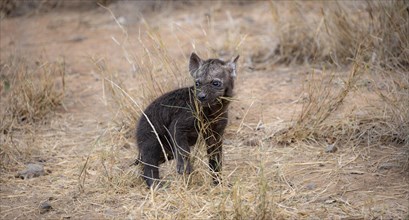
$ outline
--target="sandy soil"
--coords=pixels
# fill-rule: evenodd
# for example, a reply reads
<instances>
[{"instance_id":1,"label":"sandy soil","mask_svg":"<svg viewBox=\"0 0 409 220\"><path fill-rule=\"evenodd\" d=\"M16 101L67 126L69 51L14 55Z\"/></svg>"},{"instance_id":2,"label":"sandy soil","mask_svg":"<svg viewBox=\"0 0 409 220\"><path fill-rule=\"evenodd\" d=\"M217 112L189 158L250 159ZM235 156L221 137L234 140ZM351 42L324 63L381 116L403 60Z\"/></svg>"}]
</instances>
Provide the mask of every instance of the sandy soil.
<instances>
[{"instance_id":1,"label":"sandy soil","mask_svg":"<svg viewBox=\"0 0 409 220\"><path fill-rule=\"evenodd\" d=\"M254 62L254 56L267 44L274 45L274 27L268 24L270 13L266 2L242 5L238 4L226 5L221 4L187 5L179 4L165 6L154 12L149 4L134 4L130 2L119 2L109 5L113 12L126 29L130 43L125 49L139 55L142 49L137 37L145 37L145 31L154 30L162 39L173 59L177 60L182 77L188 78L187 56L195 49L201 57L218 56L227 59L235 53L241 53L239 75L236 91L237 100L232 104L225 151L226 173L232 173L231 179L241 179L240 174L253 171L248 164L269 157L264 167L277 175L276 186L284 196L276 201L278 217L297 218L401 219L407 216L409 207L408 176L399 166L381 167L386 163L395 163L402 153L399 148L388 146L373 149L366 146L346 147L340 146L337 152L330 154L324 152L325 144L303 144L287 146L274 145L269 138L296 116L302 104L302 85L309 71L308 67L282 66ZM127 218L150 217L143 211L133 213L132 207L142 209L145 195L150 193L139 179L131 190L119 195L108 193L101 199L101 190L92 187L99 184L96 171L89 170L89 180L84 184L85 191L80 190L79 182L81 170L88 159L95 162L90 167L100 166L97 158L116 141L112 129L116 118L114 109L105 96L102 77L97 71L90 58L105 59L111 69L116 72L130 90L138 91L141 78L124 56L124 50L115 41L122 42L125 35L106 9L98 8L78 12L71 10L60 10L42 14L2 19L0 25L0 57L2 62L12 55L23 56L34 62L41 56L50 61L65 59L67 71L64 104L46 125L42 125L27 133L31 140L21 139L24 144L34 149L29 162L42 163L51 173L47 175L27 180L15 178L15 173L23 168L24 163L9 171L1 171L0 204L0 219L75 218L88 219L95 218ZM124 167L132 162L136 154L136 149L130 138L130 148L122 148L120 155L124 157L117 167ZM48 200L54 209L41 214L39 205ZM241 40L245 36L244 42L238 51L231 51L233 43ZM173 169L163 171L172 177ZM134 200L133 206L127 207L129 200ZM207 20L211 16L212 26ZM154 43L145 46L153 48ZM171 79L163 75L165 81Z\"/></svg>"}]
</instances>

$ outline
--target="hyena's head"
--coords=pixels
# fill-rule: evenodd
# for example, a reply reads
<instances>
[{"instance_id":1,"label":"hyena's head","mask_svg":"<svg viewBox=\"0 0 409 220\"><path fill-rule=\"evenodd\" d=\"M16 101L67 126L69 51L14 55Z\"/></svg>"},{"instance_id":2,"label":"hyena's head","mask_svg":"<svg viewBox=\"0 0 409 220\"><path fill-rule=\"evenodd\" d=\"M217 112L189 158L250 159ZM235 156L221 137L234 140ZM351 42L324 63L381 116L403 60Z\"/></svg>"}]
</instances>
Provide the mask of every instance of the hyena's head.
<instances>
[{"instance_id":1,"label":"hyena's head","mask_svg":"<svg viewBox=\"0 0 409 220\"><path fill-rule=\"evenodd\" d=\"M214 59L202 60L199 56L194 53L192 53L190 57L189 66L189 71L195 81L196 95L197 100L199 100L202 105L214 105L220 102L222 97L232 97L233 95L234 80L235 80L237 72L236 64L239 57L239 55L230 61L226 62L218 59Z\"/></svg>"}]
</instances>

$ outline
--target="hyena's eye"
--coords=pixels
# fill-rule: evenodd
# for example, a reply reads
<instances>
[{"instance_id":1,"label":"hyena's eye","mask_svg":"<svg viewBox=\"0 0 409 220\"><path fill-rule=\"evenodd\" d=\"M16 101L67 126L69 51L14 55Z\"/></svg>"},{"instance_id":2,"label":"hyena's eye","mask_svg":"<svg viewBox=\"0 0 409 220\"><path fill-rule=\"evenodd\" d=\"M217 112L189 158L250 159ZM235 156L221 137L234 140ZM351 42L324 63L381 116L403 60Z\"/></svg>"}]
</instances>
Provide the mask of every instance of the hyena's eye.
<instances>
[{"instance_id":1,"label":"hyena's eye","mask_svg":"<svg viewBox=\"0 0 409 220\"><path fill-rule=\"evenodd\" d=\"M196 87L199 87L200 86L200 82L198 81L196 81L195 84Z\"/></svg>"},{"instance_id":2,"label":"hyena's eye","mask_svg":"<svg viewBox=\"0 0 409 220\"><path fill-rule=\"evenodd\" d=\"M212 85L215 87L221 87L222 86L222 82L220 81L216 81L216 80L212 82Z\"/></svg>"}]
</instances>

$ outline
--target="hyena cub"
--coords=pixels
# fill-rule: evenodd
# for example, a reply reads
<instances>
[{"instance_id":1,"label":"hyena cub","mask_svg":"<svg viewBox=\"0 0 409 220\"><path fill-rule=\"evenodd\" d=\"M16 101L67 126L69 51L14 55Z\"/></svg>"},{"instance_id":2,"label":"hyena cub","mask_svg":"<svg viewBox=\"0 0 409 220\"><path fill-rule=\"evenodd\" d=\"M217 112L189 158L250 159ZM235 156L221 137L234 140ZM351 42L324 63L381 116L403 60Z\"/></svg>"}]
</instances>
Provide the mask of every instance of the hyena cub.
<instances>
[{"instance_id":1,"label":"hyena cub","mask_svg":"<svg viewBox=\"0 0 409 220\"><path fill-rule=\"evenodd\" d=\"M234 80L236 76L236 65L239 55L231 61L227 62L217 59L202 60L198 55L192 52L189 62L189 71L195 82L195 86L175 90L167 93L158 98L147 107L139 121L136 133L140 156L139 160L143 165L143 176L148 186L156 185L159 180L159 171L158 166L168 160L176 158L177 162L176 170L179 174L192 172L192 166L189 159L190 149L196 142L200 132L206 143L210 169L216 174L213 178L215 184L218 184L219 178L217 174L221 169L223 133L227 124L228 116L227 112L230 98L233 94Z\"/></svg>"}]
</instances>

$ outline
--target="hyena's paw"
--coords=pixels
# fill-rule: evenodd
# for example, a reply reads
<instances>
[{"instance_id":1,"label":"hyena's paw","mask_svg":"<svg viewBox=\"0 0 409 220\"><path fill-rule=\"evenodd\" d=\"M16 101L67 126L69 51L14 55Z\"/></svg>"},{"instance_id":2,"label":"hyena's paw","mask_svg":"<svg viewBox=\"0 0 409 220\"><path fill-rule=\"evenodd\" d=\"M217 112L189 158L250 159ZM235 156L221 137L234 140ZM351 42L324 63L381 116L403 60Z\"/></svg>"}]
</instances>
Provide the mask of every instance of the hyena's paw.
<instances>
[{"instance_id":1,"label":"hyena's paw","mask_svg":"<svg viewBox=\"0 0 409 220\"><path fill-rule=\"evenodd\" d=\"M177 166L177 171L179 174L183 174L184 173L189 174L193 171L192 168L190 161L184 162L183 161L181 162L178 161ZM185 164L186 162L186 166L185 168Z\"/></svg>"},{"instance_id":2,"label":"hyena's paw","mask_svg":"<svg viewBox=\"0 0 409 220\"><path fill-rule=\"evenodd\" d=\"M193 171L190 161L188 161L185 169L185 173L188 174L189 174Z\"/></svg>"}]
</instances>

